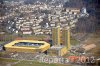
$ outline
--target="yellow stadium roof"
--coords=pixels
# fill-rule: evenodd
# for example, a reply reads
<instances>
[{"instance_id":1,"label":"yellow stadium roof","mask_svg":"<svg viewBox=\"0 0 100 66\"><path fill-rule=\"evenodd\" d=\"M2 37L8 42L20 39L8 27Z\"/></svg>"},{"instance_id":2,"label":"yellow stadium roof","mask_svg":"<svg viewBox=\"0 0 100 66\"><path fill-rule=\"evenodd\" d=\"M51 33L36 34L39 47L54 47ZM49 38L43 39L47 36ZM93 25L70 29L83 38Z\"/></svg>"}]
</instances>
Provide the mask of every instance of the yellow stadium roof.
<instances>
[{"instance_id":1,"label":"yellow stadium roof","mask_svg":"<svg viewBox=\"0 0 100 66\"><path fill-rule=\"evenodd\" d=\"M3 46L6 48L12 48L25 49L41 49L39 50L44 51L50 48L50 44L44 41L40 41L32 40L15 40ZM12 46L16 44L16 43L20 43L18 42L28 42L35 43L44 44L42 45L41 46L37 48L33 47L29 47L25 46L26 47L21 46L23 47L19 46L21 47L17 46Z\"/></svg>"}]
</instances>

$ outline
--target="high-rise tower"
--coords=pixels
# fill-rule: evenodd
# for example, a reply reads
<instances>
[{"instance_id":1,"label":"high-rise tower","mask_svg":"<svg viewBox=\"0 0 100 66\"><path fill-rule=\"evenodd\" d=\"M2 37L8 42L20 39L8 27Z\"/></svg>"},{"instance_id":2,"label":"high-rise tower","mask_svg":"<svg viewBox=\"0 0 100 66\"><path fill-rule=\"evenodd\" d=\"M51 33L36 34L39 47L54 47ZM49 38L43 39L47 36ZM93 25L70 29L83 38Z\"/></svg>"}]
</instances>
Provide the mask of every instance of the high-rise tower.
<instances>
[{"instance_id":1,"label":"high-rise tower","mask_svg":"<svg viewBox=\"0 0 100 66\"><path fill-rule=\"evenodd\" d=\"M52 30L52 37L53 45L60 45L60 26L56 26L58 27L53 27Z\"/></svg>"},{"instance_id":2,"label":"high-rise tower","mask_svg":"<svg viewBox=\"0 0 100 66\"><path fill-rule=\"evenodd\" d=\"M67 49L71 48L70 47L70 29L66 30L67 29L63 28L62 33L62 43L65 47L66 46Z\"/></svg>"}]
</instances>

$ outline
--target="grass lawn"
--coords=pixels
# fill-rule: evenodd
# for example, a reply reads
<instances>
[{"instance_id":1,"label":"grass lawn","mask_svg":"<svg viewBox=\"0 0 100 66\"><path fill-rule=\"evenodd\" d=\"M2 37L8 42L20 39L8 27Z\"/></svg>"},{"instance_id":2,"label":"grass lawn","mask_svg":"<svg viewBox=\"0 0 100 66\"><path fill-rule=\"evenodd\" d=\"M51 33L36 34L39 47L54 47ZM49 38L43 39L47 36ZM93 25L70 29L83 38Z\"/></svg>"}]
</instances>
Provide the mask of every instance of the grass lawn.
<instances>
[{"instance_id":1,"label":"grass lawn","mask_svg":"<svg viewBox=\"0 0 100 66\"><path fill-rule=\"evenodd\" d=\"M17 62L18 60L7 59L1 58L0 57L0 61L5 62Z\"/></svg>"},{"instance_id":2,"label":"grass lawn","mask_svg":"<svg viewBox=\"0 0 100 66\"><path fill-rule=\"evenodd\" d=\"M44 35L22 35L22 37L16 37L16 39L20 39L18 38L23 39L25 39L28 40L26 39L31 40L42 40L47 37Z\"/></svg>"},{"instance_id":3,"label":"grass lawn","mask_svg":"<svg viewBox=\"0 0 100 66\"><path fill-rule=\"evenodd\" d=\"M2 41L0 41L0 44L5 43Z\"/></svg>"},{"instance_id":4,"label":"grass lawn","mask_svg":"<svg viewBox=\"0 0 100 66\"><path fill-rule=\"evenodd\" d=\"M71 65L59 64L54 64L42 63L37 62L33 61L22 61L19 63L12 66L69 66Z\"/></svg>"},{"instance_id":5,"label":"grass lawn","mask_svg":"<svg viewBox=\"0 0 100 66\"><path fill-rule=\"evenodd\" d=\"M41 63L34 61L23 61L25 60L19 62L19 63L11 65L14 66L70 66L72 65L62 64L51 64L45 63ZM8 64L16 62L18 62L18 60L7 59L1 58L0 57L0 62L2 62L6 64L7 63ZM1 64L1 66L2 66L2 65Z\"/></svg>"},{"instance_id":6,"label":"grass lawn","mask_svg":"<svg viewBox=\"0 0 100 66\"><path fill-rule=\"evenodd\" d=\"M71 38L71 45L75 45L79 44L79 41L75 40L77 39Z\"/></svg>"}]
</instances>

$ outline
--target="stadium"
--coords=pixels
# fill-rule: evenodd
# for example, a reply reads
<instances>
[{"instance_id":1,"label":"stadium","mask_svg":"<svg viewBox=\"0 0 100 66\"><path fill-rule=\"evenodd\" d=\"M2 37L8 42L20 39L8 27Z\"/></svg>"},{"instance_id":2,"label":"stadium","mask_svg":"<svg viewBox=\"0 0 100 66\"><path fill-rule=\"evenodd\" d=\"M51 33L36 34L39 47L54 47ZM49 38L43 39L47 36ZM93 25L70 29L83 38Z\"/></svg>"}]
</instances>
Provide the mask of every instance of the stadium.
<instances>
[{"instance_id":1,"label":"stadium","mask_svg":"<svg viewBox=\"0 0 100 66\"><path fill-rule=\"evenodd\" d=\"M50 44L44 41L28 40L16 40L14 41L13 41L5 45L4 46L5 50L9 52L19 52L32 53L40 52L44 52L48 49L50 48Z\"/></svg>"}]
</instances>

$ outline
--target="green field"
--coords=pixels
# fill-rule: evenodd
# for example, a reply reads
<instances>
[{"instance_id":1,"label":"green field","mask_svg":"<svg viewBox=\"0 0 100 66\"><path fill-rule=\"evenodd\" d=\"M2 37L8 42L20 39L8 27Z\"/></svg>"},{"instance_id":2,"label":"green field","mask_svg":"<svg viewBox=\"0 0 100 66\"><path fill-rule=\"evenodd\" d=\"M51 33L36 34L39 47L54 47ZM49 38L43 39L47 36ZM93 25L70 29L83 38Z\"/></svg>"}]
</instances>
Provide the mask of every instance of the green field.
<instances>
[{"instance_id":1,"label":"green field","mask_svg":"<svg viewBox=\"0 0 100 66\"><path fill-rule=\"evenodd\" d=\"M5 42L1 41L0 40L0 44L3 44Z\"/></svg>"},{"instance_id":2,"label":"green field","mask_svg":"<svg viewBox=\"0 0 100 66\"><path fill-rule=\"evenodd\" d=\"M41 63L34 61L23 61L25 60L19 61L18 60L6 59L0 58L0 66L4 66L8 64L11 64L11 66L70 66L72 65L62 64L51 64L45 63ZM18 62L18 63L17 64L17 62Z\"/></svg>"},{"instance_id":3,"label":"green field","mask_svg":"<svg viewBox=\"0 0 100 66\"><path fill-rule=\"evenodd\" d=\"M71 38L71 45L75 45L79 44L79 41L75 40L77 39Z\"/></svg>"},{"instance_id":4,"label":"green field","mask_svg":"<svg viewBox=\"0 0 100 66\"><path fill-rule=\"evenodd\" d=\"M5 62L17 62L18 60L7 59L1 58L0 57L0 61Z\"/></svg>"}]
</instances>

